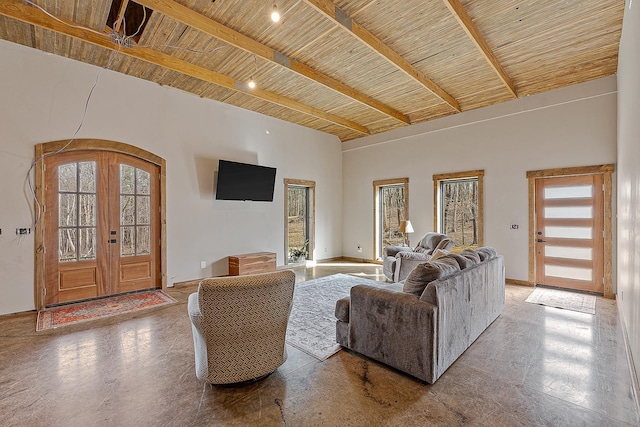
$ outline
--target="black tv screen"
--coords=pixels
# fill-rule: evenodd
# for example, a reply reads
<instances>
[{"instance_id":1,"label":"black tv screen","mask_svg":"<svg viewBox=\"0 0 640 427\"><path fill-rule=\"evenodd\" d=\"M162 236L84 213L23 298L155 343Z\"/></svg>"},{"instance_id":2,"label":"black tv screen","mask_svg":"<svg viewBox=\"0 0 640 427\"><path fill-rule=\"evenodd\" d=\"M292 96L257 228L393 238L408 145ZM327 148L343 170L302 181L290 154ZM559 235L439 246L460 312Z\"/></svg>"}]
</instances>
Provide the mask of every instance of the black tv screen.
<instances>
[{"instance_id":1,"label":"black tv screen","mask_svg":"<svg viewBox=\"0 0 640 427\"><path fill-rule=\"evenodd\" d=\"M224 160L219 160L219 164L216 189L216 200L260 201L273 201L276 168L236 162Z\"/></svg>"}]
</instances>

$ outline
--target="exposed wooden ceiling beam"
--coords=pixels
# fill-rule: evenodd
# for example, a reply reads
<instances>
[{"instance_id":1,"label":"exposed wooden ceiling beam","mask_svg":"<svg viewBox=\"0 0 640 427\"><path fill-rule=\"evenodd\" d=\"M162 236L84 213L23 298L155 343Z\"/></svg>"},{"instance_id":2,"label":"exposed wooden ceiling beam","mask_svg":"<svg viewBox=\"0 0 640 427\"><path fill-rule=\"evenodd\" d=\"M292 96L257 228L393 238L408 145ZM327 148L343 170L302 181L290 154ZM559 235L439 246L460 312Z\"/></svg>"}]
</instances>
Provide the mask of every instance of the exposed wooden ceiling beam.
<instances>
[{"instance_id":1,"label":"exposed wooden ceiling beam","mask_svg":"<svg viewBox=\"0 0 640 427\"><path fill-rule=\"evenodd\" d=\"M264 59L270 62L287 68L297 73L380 112L406 124L410 124L410 120L407 115L356 90L333 78L320 72L261 43L245 35L223 25L189 8L171 0L132 0L137 3L227 43Z\"/></svg>"},{"instance_id":2,"label":"exposed wooden ceiling beam","mask_svg":"<svg viewBox=\"0 0 640 427\"><path fill-rule=\"evenodd\" d=\"M330 0L303 0L309 5L339 26L368 46L385 59L397 68L405 73L454 109L459 112L461 111L458 103L454 98L412 65L405 59L386 45L379 39L358 23L346 13L340 9Z\"/></svg>"},{"instance_id":3,"label":"exposed wooden ceiling beam","mask_svg":"<svg viewBox=\"0 0 640 427\"><path fill-rule=\"evenodd\" d=\"M486 42L459 0L442 0L446 5L470 38L481 52L485 59L498 75L510 92L514 98L517 98L517 92L514 84L511 79L498 60L492 50Z\"/></svg>"},{"instance_id":4,"label":"exposed wooden ceiling beam","mask_svg":"<svg viewBox=\"0 0 640 427\"><path fill-rule=\"evenodd\" d=\"M128 47L115 43L108 34L102 35L96 32L83 28L80 24L66 20L57 21L36 8L15 0L0 0L0 15L15 19L28 24L51 30L64 35L138 59L232 90L242 92L254 97L340 125L366 135L371 134L367 128L357 123L299 102L272 92L260 89L249 89L245 82L239 81L227 76L149 48L136 46Z\"/></svg>"}]
</instances>

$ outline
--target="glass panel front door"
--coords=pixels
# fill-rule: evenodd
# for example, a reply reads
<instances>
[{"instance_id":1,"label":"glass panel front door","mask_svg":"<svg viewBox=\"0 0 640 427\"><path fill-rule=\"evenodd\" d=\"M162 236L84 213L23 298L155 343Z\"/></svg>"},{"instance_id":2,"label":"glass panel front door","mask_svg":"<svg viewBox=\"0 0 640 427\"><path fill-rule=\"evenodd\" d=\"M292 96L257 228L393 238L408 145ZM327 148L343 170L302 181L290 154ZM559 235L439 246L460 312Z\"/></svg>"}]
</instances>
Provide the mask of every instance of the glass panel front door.
<instances>
[{"instance_id":1,"label":"glass panel front door","mask_svg":"<svg viewBox=\"0 0 640 427\"><path fill-rule=\"evenodd\" d=\"M603 228L603 217L604 213L602 183L602 175L589 175L585 176L542 178L536 179L536 283L546 285L596 292L603 292Z\"/></svg>"}]
</instances>

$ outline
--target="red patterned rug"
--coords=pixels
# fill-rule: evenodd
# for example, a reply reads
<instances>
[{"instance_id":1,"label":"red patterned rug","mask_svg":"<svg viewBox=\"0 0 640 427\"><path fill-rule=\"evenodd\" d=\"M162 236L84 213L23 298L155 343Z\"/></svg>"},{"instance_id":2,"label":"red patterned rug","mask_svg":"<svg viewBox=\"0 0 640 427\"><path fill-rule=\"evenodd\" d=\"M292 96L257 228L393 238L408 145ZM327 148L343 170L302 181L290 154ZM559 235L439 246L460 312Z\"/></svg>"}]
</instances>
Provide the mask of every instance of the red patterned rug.
<instances>
[{"instance_id":1,"label":"red patterned rug","mask_svg":"<svg viewBox=\"0 0 640 427\"><path fill-rule=\"evenodd\" d=\"M175 299L160 290L154 290L142 292L122 295L75 304L62 306L51 308L38 312L36 331L40 331L55 328L66 325L89 321L142 310L153 307L157 307L165 305L177 303Z\"/></svg>"}]
</instances>

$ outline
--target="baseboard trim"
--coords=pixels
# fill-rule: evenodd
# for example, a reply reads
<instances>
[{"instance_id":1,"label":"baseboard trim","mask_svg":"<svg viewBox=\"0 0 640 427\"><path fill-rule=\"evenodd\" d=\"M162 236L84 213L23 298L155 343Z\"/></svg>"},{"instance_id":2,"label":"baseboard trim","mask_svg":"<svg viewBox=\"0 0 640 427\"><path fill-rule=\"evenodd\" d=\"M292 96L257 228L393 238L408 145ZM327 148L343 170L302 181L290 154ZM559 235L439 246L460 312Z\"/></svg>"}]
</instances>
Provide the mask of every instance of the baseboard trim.
<instances>
[{"instance_id":1,"label":"baseboard trim","mask_svg":"<svg viewBox=\"0 0 640 427\"><path fill-rule=\"evenodd\" d=\"M619 304L617 304L618 308L618 314L619 320L622 326L623 337L625 348L627 354L628 366L630 372L632 385L632 389L634 394L637 412L640 413L640 384L635 366L634 360L631 351L626 325L623 314L621 308Z\"/></svg>"},{"instance_id":2,"label":"baseboard trim","mask_svg":"<svg viewBox=\"0 0 640 427\"><path fill-rule=\"evenodd\" d=\"M519 280L506 278L505 281L507 284L521 286L532 287L535 285L534 284L528 281Z\"/></svg>"},{"instance_id":3,"label":"baseboard trim","mask_svg":"<svg viewBox=\"0 0 640 427\"><path fill-rule=\"evenodd\" d=\"M197 279L186 281L178 282L174 282L172 287L185 286L199 285L199 283L205 278L200 278L202 279Z\"/></svg>"},{"instance_id":4,"label":"baseboard trim","mask_svg":"<svg viewBox=\"0 0 640 427\"><path fill-rule=\"evenodd\" d=\"M327 263L332 262L344 260L343 259L342 255L337 257L326 258L322 259L316 260L317 263Z\"/></svg>"},{"instance_id":5,"label":"baseboard trim","mask_svg":"<svg viewBox=\"0 0 640 427\"><path fill-rule=\"evenodd\" d=\"M342 257L336 261L343 261L355 263L360 263L381 264L381 262L378 262L374 260L368 259L359 258L351 257Z\"/></svg>"}]
</instances>

